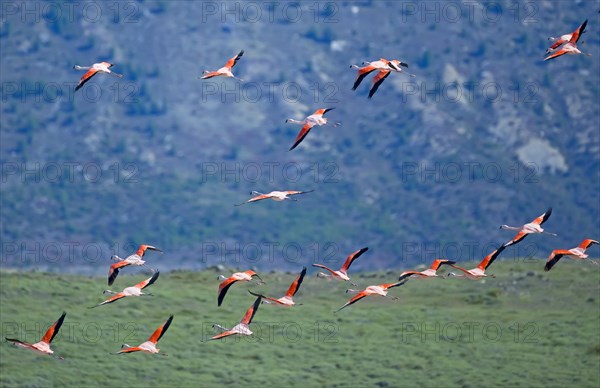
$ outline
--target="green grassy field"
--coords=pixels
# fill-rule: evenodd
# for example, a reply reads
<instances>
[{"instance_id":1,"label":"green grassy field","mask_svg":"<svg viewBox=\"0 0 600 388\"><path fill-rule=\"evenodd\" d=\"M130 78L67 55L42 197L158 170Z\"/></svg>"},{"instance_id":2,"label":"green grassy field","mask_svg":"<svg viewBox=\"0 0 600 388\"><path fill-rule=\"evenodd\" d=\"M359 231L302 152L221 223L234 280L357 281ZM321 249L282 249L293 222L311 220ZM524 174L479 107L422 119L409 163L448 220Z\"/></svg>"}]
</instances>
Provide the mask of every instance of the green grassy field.
<instances>
[{"instance_id":1,"label":"green grassy field","mask_svg":"<svg viewBox=\"0 0 600 388\"><path fill-rule=\"evenodd\" d=\"M16 337L29 342L37 342L47 327L64 311L68 312L63 328L52 344L55 354L65 357L64 361L17 348L4 341L0 346L0 385L5 386L91 385L112 386L212 386L220 384L285 386L600 386L600 307L599 303L600 267L586 263L564 261L547 274L540 263L496 262L491 270L498 278L479 281L456 279L410 280L406 285L391 290L390 294L399 297L398 301L377 297L367 298L337 313L332 313L348 299L347 284L319 279L310 272L295 299L300 305L289 309L262 304L251 327L263 340L249 338L202 342L215 332L210 327L213 322L229 327L239 321L254 299L246 290L250 288L279 298L285 291L295 274L261 273L266 285L235 284L230 290L221 309L216 306L217 272L165 272L149 290L154 296L124 299L96 309L87 309L104 299L105 278L37 273L0 272L2 336ZM170 315L175 314L174 322L157 346L169 356L143 354L113 355L124 342L135 346L147 339ZM354 274L353 280L361 286L395 281L398 272ZM123 271L112 288L117 291L144 278L141 272Z\"/></svg>"}]
</instances>

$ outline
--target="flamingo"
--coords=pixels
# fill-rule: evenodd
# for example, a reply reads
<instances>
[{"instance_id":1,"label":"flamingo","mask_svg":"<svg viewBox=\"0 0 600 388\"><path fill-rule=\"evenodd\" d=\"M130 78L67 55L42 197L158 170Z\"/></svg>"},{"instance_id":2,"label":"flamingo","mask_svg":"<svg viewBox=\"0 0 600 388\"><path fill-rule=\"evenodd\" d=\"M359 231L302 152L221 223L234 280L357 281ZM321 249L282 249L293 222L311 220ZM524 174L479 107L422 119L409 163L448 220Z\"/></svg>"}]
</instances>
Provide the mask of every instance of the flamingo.
<instances>
[{"instance_id":1,"label":"flamingo","mask_svg":"<svg viewBox=\"0 0 600 388\"><path fill-rule=\"evenodd\" d=\"M423 271L419 271L413 270L406 271L401 274L398 280L401 281L407 278L418 276L423 278L434 277L444 278L437 274L437 270L443 265L453 266L456 262L445 259L435 259L429 268Z\"/></svg>"},{"instance_id":2,"label":"flamingo","mask_svg":"<svg viewBox=\"0 0 600 388\"><path fill-rule=\"evenodd\" d=\"M83 87L85 83L86 83L94 76L98 73L104 73L111 74L120 78L124 75L113 72L109 69L113 64L106 62L101 62L99 63L95 63L91 66L81 66L77 65L73 66L73 69L78 70L88 70L81 78L78 84L75 89L76 91Z\"/></svg>"},{"instance_id":3,"label":"flamingo","mask_svg":"<svg viewBox=\"0 0 600 388\"><path fill-rule=\"evenodd\" d=\"M363 61L363 65L367 66L360 67L357 65L351 65L351 68L355 68L358 69L357 77L353 86L352 90L356 90L364 78L373 71L378 70L377 74L372 80L372 85L368 96L369 100L375 93L383 82L391 72L392 70L396 72L404 72L401 67L408 67L408 64L405 63L398 60L389 60L382 58L380 60L372 62ZM415 74L405 73L411 77L415 77Z\"/></svg>"},{"instance_id":4,"label":"flamingo","mask_svg":"<svg viewBox=\"0 0 600 388\"><path fill-rule=\"evenodd\" d=\"M453 273L448 273L448 277L452 276L459 277L465 276L471 280L475 280L484 277L495 277L495 275L486 275L485 271L493 262L506 247L502 244L501 246L486 256L479 264L476 268L469 270L453 265L452 267L461 270L465 275L457 275Z\"/></svg>"},{"instance_id":5,"label":"flamingo","mask_svg":"<svg viewBox=\"0 0 600 388\"><path fill-rule=\"evenodd\" d=\"M125 344L122 345L122 349L116 354L131 353L140 351L153 354L159 354L160 351L156 346L157 343L167 331L173 320L174 316L170 315L166 322L156 329L147 341L135 347ZM168 355L164 353L160 353L162 355Z\"/></svg>"},{"instance_id":6,"label":"flamingo","mask_svg":"<svg viewBox=\"0 0 600 388\"><path fill-rule=\"evenodd\" d=\"M243 81L241 78L235 77L231 70L242 56L244 54L244 50L241 50L237 55L228 60L226 64L221 68L215 71L211 71L205 70L202 76L198 77L200 79L207 79L218 76L230 77L240 80L238 81Z\"/></svg>"},{"instance_id":7,"label":"flamingo","mask_svg":"<svg viewBox=\"0 0 600 388\"><path fill-rule=\"evenodd\" d=\"M162 253L163 251L153 246L147 245L140 245L137 252L135 254L131 255L124 259L122 259L116 255L111 258L114 260L118 260L118 262L110 266L108 276L108 285L111 286L114 282L118 275L120 269L127 266L131 265L140 266L144 266L145 262L142 258L147 250L157 251Z\"/></svg>"},{"instance_id":8,"label":"flamingo","mask_svg":"<svg viewBox=\"0 0 600 388\"><path fill-rule=\"evenodd\" d=\"M289 196L303 194L312 192L315 190L301 191L295 191L289 190L287 191L273 191L267 194L262 193L255 191L250 192L254 197L242 203L238 204L234 204L234 206L240 206L248 203L255 202L266 199L271 199L275 201L282 201L287 200L298 201L295 199Z\"/></svg>"},{"instance_id":9,"label":"flamingo","mask_svg":"<svg viewBox=\"0 0 600 388\"><path fill-rule=\"evenodd\" d=\"M280 306L285 306L290 307L296 305L292 298L297 292L307 272L307 268L304 266L301 272L295 279L293 283L292 283L284 296L278 299L270 298L263 295L254 293L249 290L249 293L255 296L259 296L264 299L263 303L272 303L276 304Z\"/></svg>"},{"instance_id":10,"label":"flamingo","mask_svg":"<svg viewBox=\"0 0 600 388\"><path fill-rule=\"evenodd\" d=\"M249 328L253 318L257 311L261 302L261 296L258 296L252 306L248 309L240 323L235 326L231 329L225 328L217 324L213 324L212 327L217 329L221 331L221 333L216 335L208 340L216 340L224 338L233 335L243 335L250 336L254 334Z\"/></svg>"},{"instance_id":11,"label":"flamingo","mask_svg":"<svg viewBox=\"0 0 600 388\"><path fill-rule=\"evenodd\" d=\"M222 303L228 290L235 282L240 281L251 281L255 275L259 280L259 284L265 284L260 277L254 270L248 270L244 272L239 272L232 274L229 278L219 275L218 279L223 281L219 284L218 293L218 306L221 306Z\"/></svg>"},{"instance_id":12,"label":"flamingo","mask_svg":"<svg viewBox=\"0 0 600 388\"><path fill-rule=\"evenodd\" d=\"M147 287L151 285L156 281L159 276L159 270L153 274L153 276L133 286L125 288L124 290L118 293L114 292L110 290L105 290L102 294L114 294L114 296L99 304L95 306L89 307L92 308L99 307L99 306L115 302L115 301L125 297L132 296L153 295L149 293L143 293L142 290Z\"/></svg>"},{"instance_id":13,"label":"flamingo","mask_svg":"<svg viewBox=\"0 0 600 388\"><path fill-rule=\"evenodd\" d=\"M310 131L315 125L320 126L325 125L329 122L327 118L323 117L325 113L336 108L321 108L323 109L318 109L311 115L300 121L292 119L291 118L286 120L286 123L302 124L303 126L297 136L294 143L289 150L290 151L297 147L304 139ZM337 122L330 125L336 127L342 123Z\"/></svg>"},{"instance_id":14,"label":"flamingo","mask_svg":"<svg viewBox=\"0 0 600 388\"><path fill-rule=\"evenodd\" d=\"M363 290L356 290L350 289L346 290L346 293L358 293L353 297L349 301L336 311L337 312L350 305L355 303L365 297L371 295L379 295L384 297L388 297L388 290L395 287L401 286L406 283L406 280L395 283L387 284L373 285L369 286ZM391 297L395 300L399 299L396 297Z\"/></svg>"},{"instance_id":15,"label":"flamingo","mask_svg":"<svg viewBox=\"0 0 600 388\"><path fill-rule=\"evenodd\" d=\"M58 333L64 321L67 312L63 312L59 318L54 324L50 326L40 341L36 343L32 344L18 340L19 339L12 339L5 337L5 340L9 342L18 347L29 349L42 354L51 355L55 352L49 347L52 341ZM65 358L58 356L59 359L63 360Z\"/></svg>"},{"instance_id":16,"label":"flamingo","mask_svg":"<svg viewBox=\"0 0 600 388\"><path fill-rule=\"evenodd\" d=\"M322 268L330 272L330 274L326 274L320 271L317 275L319 277L333 277L333 278L345 281L349 281L352 285L357 286L357 285L351 282L347 272L352 263L368 250L367 246L356 251L349 255L344 263L341 268L337 271L333 270L325 265L319 264L312 264L312 266Z\"/></svg>"},{"instance_id":17,"label":"flamingo","mask_svg":"<svg viewBox=\"0 0 600 388\"><path fill-rule=\"evenodd\" d=\"M558 57L567 54L584 54L591 57L591 53L584 53L578 49L576 43L577 43L587 24L587 18L582 25L575 31L571 35L569 39L563 39L569 35L563 35L548 49L546 53L552 52L552 54L545 58L544 61ZM557 51L557 49L562 43L562 46Z\"/></svg>"},{"instance_id":18,"label":"flamingo","mask_svg":"<svg viewBox=\"0 0 600 388\"><path fill-rule=\"evenodd\" d=\"M561 45L570 41L574 33L575 34L579 34L579 35L583 34L588 21L587 18L584 22L578 29L571 33L562 35L561 36L557 38L553 37L550 37L547 39L555 42L546 50L546 54L548 54L554 51Z\"/></svg>"},{"instance_id":19,"label":"flamingo","mask_svg":"<svg viewBox=\"0 0 600 388\"><path fill-rule=\"evenodd\" d=\"M582 260L587 259L589 255L585 254L586 249L591 246L595 244L599 244L599 242L595 240L589 239L585 239L579 246L568 250L553 250L550 255L545 265L544 271L550 271L553 266L563 257L567 257L576 260ZM592 261L590 262L597 264L596 262Z\"/></svg>"},{"instance_id":20,"label":"flamingo","mask_svg":"<svg viewBox=\"0 0 600 388\"><path fill-rule=\"evenodd\" d=\"M520 227L513 227L506 225L500 226L500 229L518 230L519 231L515 237L511 240L504 244L505 247L515 244L521 241L529 234L544 233L556 236L556 234L545 231L541 226L541 225L548 220L552 213L552 208L548 208L546 212L535 219L531 222Z\"/></svg>"}]
</instances>

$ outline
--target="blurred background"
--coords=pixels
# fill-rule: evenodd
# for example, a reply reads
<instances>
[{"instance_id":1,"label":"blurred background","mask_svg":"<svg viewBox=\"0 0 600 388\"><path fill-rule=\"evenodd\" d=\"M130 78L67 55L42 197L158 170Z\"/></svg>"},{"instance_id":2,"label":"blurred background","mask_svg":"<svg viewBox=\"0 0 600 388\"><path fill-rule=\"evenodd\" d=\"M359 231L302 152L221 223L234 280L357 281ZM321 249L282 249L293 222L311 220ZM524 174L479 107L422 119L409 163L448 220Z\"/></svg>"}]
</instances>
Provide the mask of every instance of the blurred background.
<instances>
[{"instance_id":1,"label":"blurred background","mask_svg":"<svg viewBox=\"0 0 600 388\"><path fill-rule=\"evenodd\" d=\"M0 219L3 269L18 268L103 274L113 253L125 257L142 244L152 244L167 252L160 259L161 269L198 268L221 264L262 269L289 269L315 262L340 263L352 251L368 245L371 252L355 264L357 270L404 268L442 256L459 260L478 260L514 234L497 228L502 224L521 226L553 207L553 215L544 226L559 237L532 236L506 252L506 257L546 258L552 249L576 247L583 239L600 237L599 2L570 1L424 2L341 1L337 2L204 2L165 1L83 2L75 3L49 2L3 2L0 29L1 71L0 159L2 168ZM406 61L415 77L392 73L371 100L367 99L371 76L352 92L356 72L350 65L382 58ZM573 32L585 19L589 20L580 48L593 56L564 56L544 63L548 37ZM342 126L315 127L298 148L288 152L301 126L284 123L287 118L301 119L318 109L336 107L326 116ZM234 207L256 191L316 190L294 202L263 202ZM73 89L83 73L72 69L74 65L88 66L99 61L109 61L123 78L99 74L75 94ZM220 78L198 80L203 70L216 70L242 49L246 51L232 71L244 81Z\"/></svg>"}]
</instances>

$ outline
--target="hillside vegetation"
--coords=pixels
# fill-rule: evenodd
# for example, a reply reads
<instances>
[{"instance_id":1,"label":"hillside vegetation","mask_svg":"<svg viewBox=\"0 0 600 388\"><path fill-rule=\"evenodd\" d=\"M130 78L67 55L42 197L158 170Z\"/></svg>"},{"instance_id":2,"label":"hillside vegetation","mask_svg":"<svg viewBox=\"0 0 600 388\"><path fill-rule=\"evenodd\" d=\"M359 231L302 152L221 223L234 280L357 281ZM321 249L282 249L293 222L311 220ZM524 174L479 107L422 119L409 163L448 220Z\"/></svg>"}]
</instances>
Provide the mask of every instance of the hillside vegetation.
<instances>
[{"instance_id":1,"label":"hillside vegetation","mask_svg":"<svg viewBox=\"0 0 600 388\"><path fill-rule=\"evenodd\" d=\"M0 125L2 267L101 274L116 245L122 257L132 251L123 247L148 243L168 251L167 267L195 269L222 263L228 250L244 249L250 244L299 244L303 247L335 243L340 257L362 246L371 246L375 256L361 264L367 271L430 260L423 244L479 243L477 257L484 256L484 244L498 245L512 236L496 229L501 223L521 225L553 206L555 212L546 227L560 235L554 239L535 239L537 257L546 256L552 249L576 246L584 237L600 238L600 106L600 61L597 2L531 1L506 0L492 3L363 1L321 2L223 2L141 1L76 3L72 15L66 12L67 3L23 2L5 3L0 28L2 102ZM382 57L402 59L416 78L392 73L371 101L366 98L370 78L354 93L351 89L356 73L348 66ZM543 63L548 37L569 32L589 18L583 49L593 56L567 56ZM315 128L297 149L287 152L300 127L284 123L287 118L300 119L322 107L336 107L327 115L342 126ZM258 203L238 208L231 205L247 200L250 190L265 191L316 189L297 203ZM72 67L107 60L124 79L99 74L77 93L72 91L81 74ZM232 79L197 80L203 69L217 69L242 49L246 52L234 69L243 82ZM261 269L293 269L281 250L255 264ZM64 247L59 259L49 260L49 243ZM99 256L83 250L87 243L105 248ZM222 247L207 259L206 244ZM415 254L408 254L403 244L418 244ZM70 242L80 244L67 254Z\"/></svg>"}]
</instances>

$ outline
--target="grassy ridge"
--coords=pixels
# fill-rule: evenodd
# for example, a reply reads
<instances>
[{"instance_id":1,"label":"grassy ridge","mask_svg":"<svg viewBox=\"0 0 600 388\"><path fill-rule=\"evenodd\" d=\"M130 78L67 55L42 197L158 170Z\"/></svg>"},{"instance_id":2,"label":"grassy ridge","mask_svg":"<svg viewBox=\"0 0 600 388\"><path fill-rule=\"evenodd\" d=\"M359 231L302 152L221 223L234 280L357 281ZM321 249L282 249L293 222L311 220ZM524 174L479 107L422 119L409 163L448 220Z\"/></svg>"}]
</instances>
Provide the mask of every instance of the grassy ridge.
<instances>
[{"instance_id":1,"label":"grassy ridge","mask_svg":"<svg viewBox=\"0 0 600 388\"><path fill-rule=\"evenodd\" d=\"M35 342L64 309L68 312L63 328L53 344L55 354L66 357L64 362L18 349L4 342L0 347L1 386L93 385L112 386L202 385L231 384L250 385L433 386L461 385L560 386L571 385L597 387L600 383L600 344L599 267L588 264L564 261L549 273L544 273L539 263L500 262L492 268L498 278L475 282L458 279L411 280L404 286L390 291L401 300L395 301L374 297L368 298L338 313L332 313L347 300L346 285L308 276L297 295L297 303L304 303L289 310L262 304L252 325L253 331L262 338L202 343L213 333L210 324L235 325L254 300L245 290L254 287L274 297L284 293L295 275L280 273L263 273L264 286L240 284L231 288L221 309L216 306L216 272L165 272L150 289L155 296L125 299L93 310L87 308L103 300L106 279L72 275L64 276L39 273L0 272L2 335ZM136 345L144 341L172 312L176 317L158 347L169 356L140 354L113 356L123 342ZM356 273L353 279L361 286L393 281L398 273ZM119 290L140 280L145 275L128 272L118 278L113 289Z\"/></svg>"}]
</instances>

